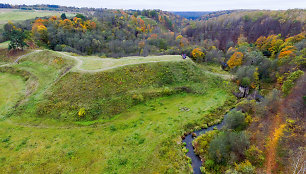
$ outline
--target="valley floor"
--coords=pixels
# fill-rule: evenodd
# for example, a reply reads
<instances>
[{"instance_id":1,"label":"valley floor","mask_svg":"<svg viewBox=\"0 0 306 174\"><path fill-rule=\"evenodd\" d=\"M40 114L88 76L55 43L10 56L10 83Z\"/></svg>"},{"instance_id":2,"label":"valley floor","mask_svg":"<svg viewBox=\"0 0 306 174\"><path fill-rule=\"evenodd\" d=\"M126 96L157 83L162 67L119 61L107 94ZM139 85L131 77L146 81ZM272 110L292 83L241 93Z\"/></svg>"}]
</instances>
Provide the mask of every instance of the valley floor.
<instances>
[{"instance_id":1,"label":"valley floor","mask_svg":"<svg viewBox=\"0 0 306 174\"><path fill-rule=\"evenodd\" d=\"M214 90L203 96L193 95L179 95L161 98L138 105L130 109L126 112L122 113L105 123L89 127L68 127L64 128L52 127L36 127L13 122L9 119L0 122L0 155L0 173L14 173L18 171L22 171L26 173L53 173L64 172L85 173L89 172L94 173L103 171L106 173L150 173L175 169L181 171L186 171L186 166L180 146L174 142L179 142L184 125L200 119L207 113L209 109L222 105L230 96L225 92L221 90ZM183 107L188 107L191 111L179 111Z\"/></svg>"},{"instance_id":2,"label":"valley floor","mask_svg":"<svg viewBox=\"0 0 306 174\"><path fill-rule=\"evenodd\" d=\"M84 121L79 124L67 124L55 120L48 122L48 118L36 125L36 120L41 120L45 118L24 117L14 114L9 117L0 117L0 173L14 173L18 172L27 173L149 173L185 173L189 171L187 158L182 151L181 140L180 136L187 130L186 126L192 126L204 120L208 123L217 119L207 116L215 109L222 106L233 97L225 88L211 87L204 94L181 93L152 99L134 106L123 112L110 118L94 121ZM10 63L3 68L12 66L31 73L37 77L36 91L31 94L30 104L24 108L24 110L37 104L59 76L57 67L63 65L53 65L55 61L60 61L56 52L43 51L29 56L22 57L20 64ZM0 72L0 82L6 86L0 86L0 107L3 111L8 113L16 101L25 96L24 81L18 76ZM167 61L181 60L180 56L161 56ZM97 64L98 69L103 68L103 64ZM156 57L151 57L149 61L155 61ZM128 58L124 64L129 64ZM44 59L40 57L49 57Z\"/></svg>"}]
</instances>

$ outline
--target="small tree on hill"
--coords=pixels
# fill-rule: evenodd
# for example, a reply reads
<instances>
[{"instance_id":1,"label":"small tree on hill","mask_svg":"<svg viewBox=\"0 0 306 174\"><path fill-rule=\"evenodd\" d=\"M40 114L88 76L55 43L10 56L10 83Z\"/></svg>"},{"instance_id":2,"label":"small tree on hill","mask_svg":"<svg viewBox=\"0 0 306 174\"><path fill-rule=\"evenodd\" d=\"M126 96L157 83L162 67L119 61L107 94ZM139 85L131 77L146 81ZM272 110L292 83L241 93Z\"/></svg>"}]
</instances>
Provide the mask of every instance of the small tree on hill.
<instances>
[{"instance_id":1,"label":"small tree on hill","mask_svg":"<svg viewBox=\"0 0 306 174\"><path fill-rule=\"evenodd\" d=\"M21 28L17 28L13 25L14 24L10 22L4 26L4 35L10 42L8 48L10 50L14 50L19 49L23 50L24 47L28 45L26 44L25 40L27 39L27 35Z\"/></svg>"},{"instance_id":2,"label":"small tree on hill","mask_svg":"<svg viewBox=\"0 0 306 174\"><path fill-rule=\"evenodd\" d=\"M62 13L61 18L63 20L67 19L66 14L64 13Z\"/></svg>"},{"instance_id":3,"label":"small tree on hill","mask_svg":"<svg viewBox=\"0 0 306 174\"><path fill-rule=\"evenodd\" d=\"M202 62L204 60L205 56L205 55L201 50L200 48L197 48L193 49L193 50L191 54L194 59L199 62Z\"/></svg>"},{"instance_id":4,"label":"small tree on hill","mask_svg":"<svg viewBox=\"0 0 306 174\"><path fill-rule=\"evenodd\" d=\"M227 62L228 66L231 68L233 68L237 66L240 66L242 63L243 55L244 57L243 53L239 52L235 52Z\"/></svg>"}]
</instances>

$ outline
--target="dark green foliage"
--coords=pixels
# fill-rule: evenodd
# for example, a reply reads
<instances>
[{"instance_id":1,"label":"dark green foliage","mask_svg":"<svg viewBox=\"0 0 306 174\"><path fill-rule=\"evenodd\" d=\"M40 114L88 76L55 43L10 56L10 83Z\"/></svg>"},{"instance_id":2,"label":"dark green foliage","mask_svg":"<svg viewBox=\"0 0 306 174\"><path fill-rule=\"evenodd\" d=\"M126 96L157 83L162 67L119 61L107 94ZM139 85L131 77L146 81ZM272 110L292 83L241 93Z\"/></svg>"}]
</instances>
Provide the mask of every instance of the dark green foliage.
<instances>
[{"instance_id":1,"label":"dark green foliage","mask_svg":"<svg viewBox=\"0 0 306 174\"><path fill-rule=\"evenodd\" d=\"M245 149L246 151L249 145L249 138L245 132L224 132L222 133L221 133L211 141L208 151L209 151L209 157L217 163L225 164L229 162L233 162L238 161L244 158L245 154Z\"/></svg>"},{"instance_id":2,"label":"dark green foliage","mask_svg":"<svg viewBox=\"0 0 306 174\"><path fill-rule=\"evenodd\" d=\"M61 14L61 19L64 19L62 20L67 19L66 14L64 13Z\"/></svg>"},{"instance_id":3,"label":"dark green foliage","mask_svg":"<svg viewBox=\"0 0 306 174\"><path fill-rule=\"evenodd\" d=\"M209 145L212 140L216 136L218 135L219 131L217 130L212 130L214 131L210 131L204 134L199 136L193 141L193 145L195 149L195 153L201 157L201 159L205 159L205 158L208 154Z\"/></svg>"},{"instance_id":4,"label":"dark green foliage","mask_svg":"<svg viewBox=\"0 0 306 174\"><path fill-rule=\"evenodd\" d=\"M9 50L14 49L12 50L19 49L23 50L24 47L28 45L26 44L25 40L27 39L28 35L25 33L28 33L24 31L20 28L16 28L12 23L9 23L4 26L4 30L5 30L3 34L10 42L8 48Z\"/></svg>"},{"instance_id":5,"label":"dark green foliage","mask_svg":"<svg viewBox=\"0 0 306 174\"><path fill-rule=\"evenodd\" d=\"M244 129L246 125L245 121L245 117L243 113L240 111L238 111L234 109L235 110L231 110L227 115L225 119L225 126L227 129L238 130L242 130Z\"/></svg>"},{"instance_id":6,"label":"dark green foliage","mask_svg":"<svg viewBox=\"0 0 306 174\"><path fill-rule=\"evenodd\" d=\"M80 18L85 21L86 20L87 20L86 16L85 16L82 14L77 14L76 17L79 18Z\"/></svg>"},{"instance_id":7,"label":"dark green foliage","mask_svg":"<svg viewBox=\"0 0 306 174\"><path fill-rule=\"evenodd\" d=\"M248 77L244 77L241 81L241 85L247 87L249 87L251 84L250 78Z\"/></svg>"}]
</instances>

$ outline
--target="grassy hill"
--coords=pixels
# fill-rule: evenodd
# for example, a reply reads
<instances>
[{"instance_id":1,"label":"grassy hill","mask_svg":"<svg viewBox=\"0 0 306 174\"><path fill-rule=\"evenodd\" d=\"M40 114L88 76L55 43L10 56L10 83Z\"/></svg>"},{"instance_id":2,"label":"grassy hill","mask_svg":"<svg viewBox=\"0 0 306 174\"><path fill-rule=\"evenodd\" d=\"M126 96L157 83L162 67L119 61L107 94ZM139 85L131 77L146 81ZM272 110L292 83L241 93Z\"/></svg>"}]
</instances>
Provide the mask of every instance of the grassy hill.
<instances>
[{"instance_id":1,"label":"grassy hill","mask_svg":"<svg viewBox=\"0 0 306 174\"><path fill-rule=\"evenodd\" d=\"M231 107L232 96L225 87L222 79L212 74L205 73L206 69L196 65L189 60L183 61L171 56L162 57L164 62L150 62L126 66L94 73L71 71L76 66L76 62L57 52L51 51L41 51L22 58L19 63L8 66L0 67L1 82L8 83L13 80L15 85L5 89L0 87L2 99L3 91L8 91L12 93L12 104L16 109L6 109L8 114L0 120L0 162L0 173L7 173L18 172L51 173L61 172L76 173L92 172L113 173L149 173L160 172L185 173L189 171L188 163L181 149L181 145L177 144L182 134L197 125L214 122L223 115L211 115L215 111L223 111ZM81 108L85 108L85 114L81 116L78 113ZM161 60L157 57L148 57L149 60L153 59ZM122 62L126 65L126 61L123 57ZM146 58L139 58L141 62ZM94 68L100 68L103 64Z\"/></svg>"}]
</instances>

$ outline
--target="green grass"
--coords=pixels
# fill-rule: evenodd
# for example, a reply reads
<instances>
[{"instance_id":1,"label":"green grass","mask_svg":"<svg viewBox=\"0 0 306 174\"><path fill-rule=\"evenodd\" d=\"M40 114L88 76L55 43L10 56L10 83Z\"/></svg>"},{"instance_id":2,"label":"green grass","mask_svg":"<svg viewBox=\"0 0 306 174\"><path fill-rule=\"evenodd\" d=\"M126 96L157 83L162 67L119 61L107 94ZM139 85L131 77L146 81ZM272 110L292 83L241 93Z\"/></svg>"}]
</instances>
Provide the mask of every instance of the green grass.
<instances>
[{"instance_id":1,"label":"green grass","mask_svg":"<svg viewBox=\"0 0 306 174\"><path fill-rule=\"evenodd\" d=\"M188 169L187 164L180 146L176 143L180 141L180 137L185 129L186 125L193 124L204 118L209 112L208 110L222 105L231 96L226 92L220 89L216 89L209 92L205 95L197 95L183 94L156 99L133 107L103 124L99 124L93 127L70 127L65 128L57 127L33 127L17 125L8 120L0 122L0 147L1 151L0 156L0 173L13 173L18 171L24 173L85 173L152 173L157 172L164 173L168 172L179 173L187 173ZM190 111L180 111L180 107L189 107ZM207 123L215 118L206 119Z\"/></svg>"},{"instance_id":2,"label":"green grass","mask_svg":"<svg viewBox=\"0 0 306 174\"><path fill-rule=\"evenodd\" d=\"M220 74L229 75L231 74L227 71L222 70L221 65L212 63L204 63L200 65L201 67L211 72Z\"/></svg>"},{"instance_id":3,"label":"green grass","mask_svg":"<svg viewBox=\"0 0 306 174\"><path fill-rule=\"evenodd\" d=\"M188 88L193 93L205 93L210 89L222 85L221 80L204 73L194 64L190 61L182 61L164 62L134 65L97 73L84 73L72 72L63 77L50 91L43 101L36 106L35 114L41 117L47 117L53 119L59 119L65 121L93 120L100 119L107 119L142 101L162 96L181 92L182 87ZM78 117L78 112L81 108L85 108L87 114L81 118ZM161 90L149 90L153 88L158 88Z\"/></svg>"},{"instance_id":4,"label":"green grass","mask_svg":"<svg viewBox=\"0 0 306 174\"><path fill-rule=\"evenodd\" d=\"M156 56L140 57L134 56L136 57L126 57L118 59L114 58L102 58L91 56L85 57L81 56L77 57L83 61L83 65L79 68L86 70L106 69L111 69L117 67L134 64L138 64L151 62L158 61L192 61L189 59L183 60L181 56L177 55L168 55L164 56Z\"/></svg>"},{"instance_id":5,"label":"green grass","mask_svg":"<svg viewBox=\"0 0 306 174\"><path fill-rule=\"evenodd\" d=\"M13 107L20 98L23 95L25 86L24 82L22 78L18 76L6 73L0 73L0 118L6 114L11 107Z\"/></svg>"},{"instance_id":6,"label":"green grass","mask_svg":"<svg viewBox=\"0 0 306 174\"><path fill-rule=\"evenodd\" d=\"M0 27L2 28L4 24L6 24L8 21L17 22L23 21L29 19L35 19L36 17L55 16L61 17L59 16L63 13L62 12L48 11L43 11L27 10L9 9L1 9L0 12ZM74 15L71 13L66 13L67 18Z\"/></svg>"},{"instance_id":7,"label":"green grass","mask_svg":"<svg viewBox=\"0 0 306 174\"><path fill-rule=\"evenodd\" d=\"M13 80L19 75L24 76L25 84L18 85L21 89L25 88L29 95L24 102L6 117L0 121L0 173L156 173L189 173L188 161L181 149L180 137L185 131L189 131L195 127L214 122L222 117L222 114L212 115L229 107L233 97L219 77L204 72L200 67L189 61L174 61L133 65L97 73L88 73L70 72L62 77L63 72L72 67L76 63L69 59L64 59L58 54L52 51L43 51L26 57L10 68L4 67L0 68L0 72L8 72L13 74L8 79ZM83 106L86 110L84 118L79 118L78 111ZM187 107L190 111L180 110Z\"/></svg>"},{"instance_id":8,"label":"green grass","mask_svg":"<svg viewBox=\"0 0 306 174\"><path fill-rule=\"evenodd\" d=\"M8 49L9 41L4 42L0 43L0 49Z\"/></svg>"}]
</instances>

